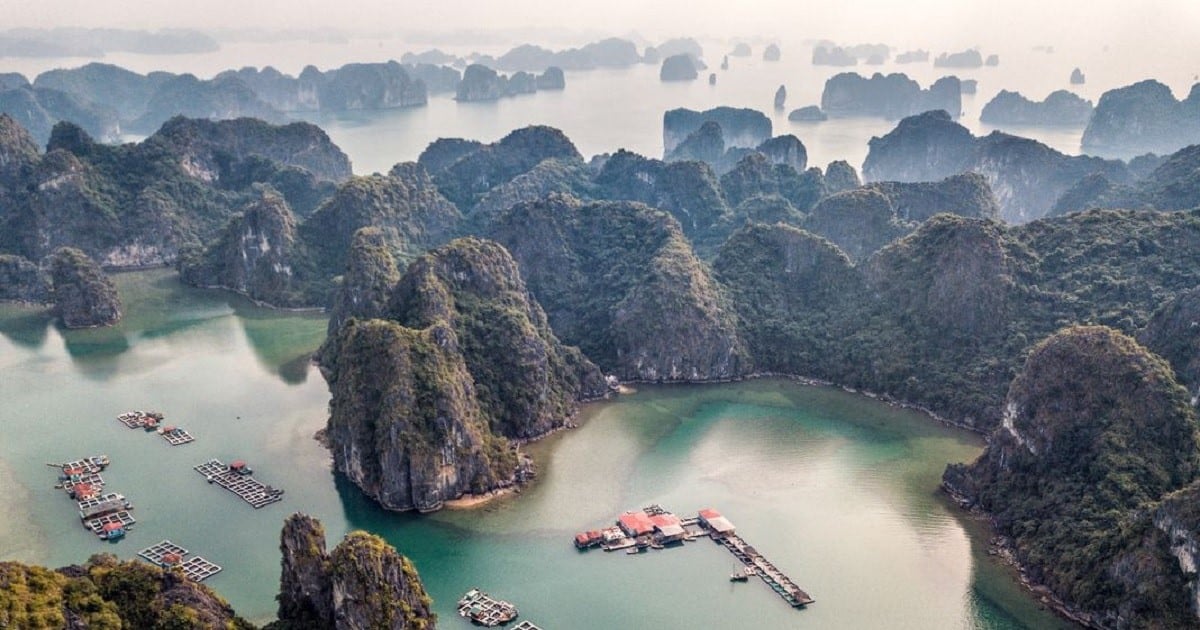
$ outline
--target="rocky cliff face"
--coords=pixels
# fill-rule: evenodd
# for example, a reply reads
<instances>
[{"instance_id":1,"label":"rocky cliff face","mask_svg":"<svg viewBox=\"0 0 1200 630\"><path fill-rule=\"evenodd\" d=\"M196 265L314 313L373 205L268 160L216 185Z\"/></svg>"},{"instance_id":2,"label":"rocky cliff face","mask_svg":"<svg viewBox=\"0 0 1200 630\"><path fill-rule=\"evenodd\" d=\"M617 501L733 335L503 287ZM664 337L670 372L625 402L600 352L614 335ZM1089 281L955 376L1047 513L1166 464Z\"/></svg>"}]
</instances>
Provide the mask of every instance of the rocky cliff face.
<instances>
[{"instance_id":1,"label":"rocky cliff face","mask_svg":"<svg viewBox=\"0 0 1200 630\"><path fill-rule=\"evenodd\" d=\"M107 142L115 142L120 138L121 126L114 111L108 107L83 100L70 93L54 89L30 87L21 87L16 89L0 90L0 111L12 117L41 143L46 142L54 125L62 121L70 121L87 129L89 133Z\"/></svg>"},{"instance_id":2,"label":"rocky cliff face","mask_svg":"<svg viewBox=\"0 0 1200 630\"><path fill-rule=\"evenodd\" d=\"M248 118L218 121L174 117L165 123L155 134L154 138L168 144L184 169L201 179L218 181L225 163L244 162L253 157L263 158L282 165L303 168L323 181L342 182L352 175L350 159L330 139L324 131L312 124L300 122L279 126Z\"/></svg>"},{"instance_id":3,"label":"rocky cliff face","mask_svg":"<svg viewBox=\"0 0 1200 630\"><path fill-rule=\"evenodd\" d=\"M990 514L997 531L1011 539L1016 558L1036 584L1044 584L1069 607L1082 611L1088 621L1101 627L1181 627L1197 622L1191 610L1193 598L1183 590L1183 573L1155 532L1146 511L1162 496L1187 484L1196 475L1197 443L1195 414L1166 362L1147 351L1130 338L1105 327L1075 327L1061 331L1035 346L1009 390L1002 425L994 432L985 453L972 465L948 467L943 483L965 503L975 505Z\"/></svg>"},{"instance_id":4,"label":"rocky cliff face","mask_svg":"<svg viewBox=\"0 0 1200 630\"><path fill-rule=\"evenodd\" d=\"M1049 94L1043 101L1035 102L1016 92L1002 90L984 106L980 116L982 122L995 125L1054 126L1081 126L1086 124L1092 113L1092 103L1066 90L1057 90Z\"/></svg>"},{"instance_id":5,"label":"rocky cliff face","mask_svg":"<svg viewBox=\"0 0 1200 630\"><path fill-rule=\"evenodd\" d=\"M78 249L61 248L53 254L50 263L50 274L52 285L52 296L56 312L66 328L83 328L112 325L118 322L122 316L120 300L113 282L103 273L95 262Z\"/></svg>"},{"instance_id":6,"label":"rocky cliff face","mask_svg":"<svg viewBox=\"0 0 1200 630\"><path fill-rule=\"evenodd\" d=\"M722 129L718 123L711 121L707 121L675 147L667 157L666 161L684 161L689 160L706 162L711 164L719 161L725 154L725 144Z\"/></svg>"},{"instance_id":7,"label":"rocky cliff face","mask_svg":"<svg viewBox=\"0 0 1200 630\"><path fill-rule=\"evenodd\" d=\"M218 243L208 249L200 261L185 260L181 265L181 274L185 282L199 286L224 288L247 296L254 300L278 306L295 307L322 301L319 288L311 286L315 279L307 264L308 255L306 247L300 241L295 218L285 200L272 192L264 192L261 197L244 208L241 214L231 221Z\"/></svg>"},{"instance_id":8,"label":"rocky cliff face","mask_svg":"<svg viewBox=\"0 0 1200 630\"><path fill-rule=\"evenodd\" d=\"M174 75L159 85L146 104L145 113L126 124L130 130L140 133L151 133L166 121L176 116L220 120L242 118L253 118L272 123L286 123L286 116L266 102L238 78L226 76L204 81L190 74Z\"/></svg>"},{"instance_id":9,"label":"rocky cliff face","mask_svg":"<svg viewBox=\"0 0 1200 630\"><path fill-rule=\"evenodd\" d=\"M399 164L386 175L356 176L343 184L300 228L304 239L313 249L319 268L330 274L335 274L346 267L346 256L355 232L364 227L378 227L395 233L394 246L403 259L410 259L430 248L450 240L463 218L457 207L440 194L432 179L420 164Z\"/></svg>"},{"instance_id":10,"label":"rocky cliff face","mask_svg":"<svg viewBox=\"0 0 1200 630\"><path fill-rule=\"evenodd\" d=\"M412 563L379 537L362 531L352 532L330 552L326 552L325 532L320 522L308 515L294 514L286 520L281 536L282 567L278 619L270 628L274 630L371 630L382 629L405 630L433 630L437 616L430 610L432 603Z\"/></svg>"},{"instance_id":11,"label":"rocky cliff face","mask_svg":"<svg viewBox=\"0 0 1200 630\"><path fill-rule=\"evenodd\" d=\"M1177 563L1178 569L1186 583L1189 609L1194 618L1187 620L1192 623L1200 623L1200 580L1197 580L1197 573L1200 566L1200 514L1195 506L1200 505L1200 484L1193 483L1183 489L1167 495L1153 514L1153 524L1163 535L1165 544ZM1163 568L1169 570L1174 567Z\"/></svg>"},{"instance_id":12,"label":"rocky cliff face","mask_svg":"<svg viewBox=\"0 0 1200 630\"><path fill-rule=\"evenodd\" d=\"M385 316L392 291L400 279L400 271L392 252L397 235L386 229L375 227L364 227L354 233L347 259L347 265L330 312L328 335L335 335L342 325L351 317L362 319L377 319Z\"/></svg>"},{"instance_id":13,"label":"rocky cliff face","mask_svg":"<svg viewBox=\"0 0 1200 630\"><path fill-rule=\"evenodd\" d=\"M865 187L879 192L888 198L897 217L905 221L922 222L937 214L952 214L973 218L996 219L1002 214L999 203L985 177L976 173L966 173L952 176L938 182L907 183L903 182L880 182L869 184Z\"/></svg>"},{"instance_id":14,"label":"rocky cliff face","mask_svg":"<svg viewBox=\"0 0 1200 630\"><path fill-rule=\"evenodd\" d=\"M959 173L974 171L985 176L1000 204L1002 218L1011 222L1022 222L1042 217L1049 213L1059 196L1085 176L1099 171L1114 181L1128 181L1130 175L1123 163L1086 156L1066 156L1036 141L996 132L977 139L964 127L953 122L942 112L928 112L904 120L893 131L882 137L872 138L863 171L868 181L934 181Z\"/></svg>"},{"instance_id":15,"label":"rocky cliff face","mask_svg":"<svg viewBox=\"0 0 1200 630\"><path fill-rule=\"evenodd\" d=\"M772 125L770 119L764 114L755 110L726 107L720 107L709 110L698 111L681 108L667 111L664 115L663 127L664 155L672 153L678 145L707 122L715 122L720 126L726 146L753 149L772 137Z\"/></svg>"},{"instance_id":16,"label":"rocky cliff face","mask_svg":"<svg viewBox=\"0 0 1200 630\"><path fill-rule=\"evenodd\" d=\"M1121 183L1100 172L1084 178L1068 189L1056 200L1052 213L1058 215L1093 208L1140 208L1167 211L1178 211L1191 209L1200 206L1200 179L1195 175L1200 167L1200 145L1193 145L1182 149L1173 154L1152 160L1147 157L1129 162L1129 170L1134 174L1149 169L1142 177L1131 183Z\"/></svg>"},{"instance_id":17,"label":"rocky cliff face","mask_svg":"<svg viewBox=\"0 0 1200 630\"><path fill-rule=\"evenodd\" d=\"M328 437L336 468L387 509L433 510L466 492L479 493L512 484L518 474L518 457L505 438L530 439L564 425L580 400L604 395L607 386L600 372L575 349L561 345L550 329L542 310L525 289L514 261L499 244L462 238L427 254L410 265L392 292L385 319L349 319L320 353L332 392Z\"/></svg>"},{"instance_id":18,"label":"rocky cliff face","mask_svg":"<svg viewBox=\"0 0 1200 630\"><path fill-rule=\"evenodd\" d=\"M442 160L448 163L443 167L434 169L434 179L440 191L451 201L465 211L473 206L488 191L530 170L546 159L583 160L575 146L560 130L543 126L531 126L513 131L497 142L482 146L460 145Z\"/></svg>"},{"instance_id":19,"label":"rocky cliff face","mask_svg":"<svg viewBox=\"0 0 1200 630\"><path fill-rule=\"evenodd\" d=\"M676 54L664 58L660 70L660 80L669 82L678 81L688 81L696 79L698 75L698 70L693 57L687 54Z\"/></svg>"},{"instance_id":20,"label":"rocky cliff face","mask_svg":"<svg viewBox=\"0 0 1200 630\"><path fill-rule=\"evenodd\" d=\"M121 561L111 554L94 554L85 565L74 565L54 570L12 562L0 562L0 621L12 628L225 628L231 630L252 630L254 626L236 615L227 603L208 587L185 579L178 572L165 571L141 561Z\"/></svg>"},{"instance_id":21,"label":"rocky cliff face","mask_svg":"<svg viewBox=\"0 0 1200 630\"><path fill-rule=\"evenodd\" d=\"M0 254L0 301L13 301L37 303L49 302L51 297L51 287L49 275L37 265L22 257L4 254Z\"/></svg>"},{"instance_id":22,"label":"rocky cliff face","mask_svg":"<svg viewBox=\"0 0 1200 630\"><path fill-rule=\"evenodd\" d=\"M829 196L817 203L803 224L805 228L834 242L854 260L862 260L889 242L911 231L913 226L898 218L889 199L878 191L867 189L856 189Z\"/></svg>"},{"instance_id":23,"label":"rocky cliff face","mask_svg":"<svg viewBox=\"0 0 1200 630\"><path fill-rule=\"evenodd\" d=\"M900 73L885 75L877 73L868 78L855 73L842 73L832 77L826 81L821 100L821 110L829 116L877 116L892 119L898 119L932 110L942 110L957 118L961 111L961 88L957 77L944 77L926 89L922 89L917 82Z\"/></svg>"},{"instance_id":24,"label":"rocky cliff face","mask_svg":"<svg viewBox=\"0 0 1200 630\"><path fill-rule=\"evenodd\" d=\"M586 355L607 371L627 380L668 381L722 380L737 377L748 371L745 352L722 293L692 252L675 219L640 204L611 202L583 203L569 197L551 196L542 201L517 205L494 225L492 235L512 252L531 290L546 309L552 327L568 343L580 345Z\"/></svg>"},{"instance_id":25,"label":"rocky cliff face","mask_svg":"<svg viewBox=\"0 0 1200 630\"><path fill-rule=\"evenodd\" d=\"M1193 392L1193 403L1200 397L1200 288L1183 292L1160 307L1138 336L1139 342L1155 353L1169 361L1180 381Z\"/></svg>"},{"instance_id":26,"label":"rocky cliff face","mask_svg":"<svg viewBox=\"0 0 1200 630\"><path fill-rule=\"evenodd\" d=\"M1105 92L1101 97L1083 135L1081 148L1088 153L1107 157L1128 158L1145 153L1169 154L1187 145L1200 143L1200 87L1194 86L1187 98L1181 101L1176 99L1168 86L1153 80L1148 80Z\"/></svg>"}]
</instances>

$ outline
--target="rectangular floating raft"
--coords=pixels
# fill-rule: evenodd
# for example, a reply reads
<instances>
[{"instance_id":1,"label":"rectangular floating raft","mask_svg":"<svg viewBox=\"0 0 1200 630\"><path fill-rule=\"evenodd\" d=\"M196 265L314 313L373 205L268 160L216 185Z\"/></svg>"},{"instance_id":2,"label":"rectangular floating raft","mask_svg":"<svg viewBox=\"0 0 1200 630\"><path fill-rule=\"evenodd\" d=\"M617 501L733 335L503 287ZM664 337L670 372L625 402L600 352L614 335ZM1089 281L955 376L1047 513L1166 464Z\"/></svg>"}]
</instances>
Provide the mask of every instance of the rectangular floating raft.
<instances>
[{"instance_id":1,"label":"rectangular floating raft","mask_svg":"<svg viewBox=\"0 0 1200 630\"><path fill-rule=\"evenodd\" d=\"M214 483L237 495L256 509L282 500L283 490L275 488L260 482L248 475L235 472L216 458L194 467L197 472L206 478L210 483Z\"/></svg>"},{"instance_id":2,"label":"rectangular floating raft","mask_svg":"<svg viewBox=\"0 0 1200 630\"><path fill-rule=\"evenodd\" d=\"M104 531L104 525L112 523L118 523L128 530L137 522L129 511L119 511L85 521L84 526L97 535L101 535Z\"/></svg>"},{"instance_id":3,"label":"rectangular floating raft","mask_svg":"<svg viewBox=\"0 0 1200 630\"><path fill-rule=\"evenodd\" d=\"M168 431L164 431L161 435L171 446L178 446L192 442L196 439L183 428L174 428Z\"/></svg>"},{"instance_id":4,"label":"rectangular floating raft","mask_svg":"<svg viewBox=\"0 0 1200 630\"><path fill-rule=\"evenodd\" d=\"M514 630L542 630L540 627L536 625L529 621L523 621L518 624L511 629Z\"/></svg>"},{"instance_id":5,"label":"rectangular floating raft","mask_svg":"<svg viewBox=\"0 0 1200 630\"><path fill-rule=\"evenodd\" d=\"M151 563L163 568L178 566L187 578L196 582L200 582L222 571L222 567L202 557L196 556L184 559L189 554L188 550L167 540L163 541L140 551L137 555ZM172 559L167 557L171 555L176 556Z\"/></svg>"}]
</instances>

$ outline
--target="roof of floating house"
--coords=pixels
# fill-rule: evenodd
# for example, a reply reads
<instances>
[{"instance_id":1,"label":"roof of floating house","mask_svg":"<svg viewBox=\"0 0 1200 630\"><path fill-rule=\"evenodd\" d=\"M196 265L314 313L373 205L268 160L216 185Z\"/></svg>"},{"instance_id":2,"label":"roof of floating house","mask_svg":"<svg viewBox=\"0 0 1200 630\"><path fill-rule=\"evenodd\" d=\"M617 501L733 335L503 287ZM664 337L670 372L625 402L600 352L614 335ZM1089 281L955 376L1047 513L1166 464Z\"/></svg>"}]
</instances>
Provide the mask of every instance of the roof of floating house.
<instances>
[{"instance_id":1,"label":"roof of floating house","mask_svg":"<svg viewBox=\"0 0 1200 630\"><path fill-rule=\"evenodd\" d=\"M727 533L735 531L735 526L726 518L714 509L709 508L698 511L700 518L704 520L710 528L720 533Z\"/></svg>"},{"instance_id":2,"label":"roof of floating house","mask_svg":"<svg viewBox=\"0 0 1200 630\"><path fill-rule=\"evenodd\" d=\"M652 532L654 529L654 524L649 515L642 511L626 512L621 515L618 520L622 527L628 532L638 535Z\"/></svg>"},{"instance_id":3,"label":"roof of floating house","mask_svg":"<svg viewBox=\"0 0 1200 630\"><path fill-rule=\"evenodd\" d=\"M651 516L650 519L656 528L665 536L669 537L682 536L686 533L678 516L670 513Z\"/></svg>"}]
</instances>

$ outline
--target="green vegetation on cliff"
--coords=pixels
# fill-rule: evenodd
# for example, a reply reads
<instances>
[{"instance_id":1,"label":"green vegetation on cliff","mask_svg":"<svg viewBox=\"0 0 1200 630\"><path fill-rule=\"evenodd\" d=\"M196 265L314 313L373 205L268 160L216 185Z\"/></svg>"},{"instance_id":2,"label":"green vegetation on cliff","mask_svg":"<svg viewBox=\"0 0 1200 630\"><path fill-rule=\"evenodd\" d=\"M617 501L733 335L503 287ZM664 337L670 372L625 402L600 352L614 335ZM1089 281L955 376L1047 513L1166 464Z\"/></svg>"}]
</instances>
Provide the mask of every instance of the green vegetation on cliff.
<instances>
[{"instance_id":1,"label":"green vegetation on cliff","mask_svg":"<svg viewBox=\"0 0 1200 630\"><path fill-rule=\"evenodd\" d=\"M61 248L52 255L50 263L51 293L56 311L63 325L68 328L80 328L113 325L121 319L121 304L115 285L86 254L74 248Z\"/></svg>"},{"instance_id":2,"label":"green vegetation on cliff","mask_svg":"<svg viewBox=\"0 0 1200 630\"><path fill-rule=\"evenodd\" d=\"M136 561L120 561L110 554L97 554L84 565L66 567L56 571L14 562L0 562L0 627L28 629L86 628L94 630L114 630L137 628L152 630L169 630L200 629L251 630L253 626L236 615L226 602L207 587L187 580L180 574Z\"/></svg>"},{"instance_id":3,"label":"green vegetation on cliff","mask_svg":"<svg viewBox=\"0 0 1200 630\"><path fill-rule=\"evenodd\" d=\"M1198 453L1196 414L1167 363L1137 344L1133 339L1105 326L1067 328L1036 345L1009 389L1002 426L993 433L988 448L973 465L949 467L944 484L962 500L988 511L998 532L1011 538L1017 558L1036 582L1043 584L1070 606L1086 611L1098 625L1117 627L1181 627L1196 623L1183 594L1184 577L1146 510L1167 492L1181 488L1196 476Z\"/></svg>"},{"instance_id":4,"label":"green vegetation on cliff","mask_svg":"<svg viewBox=\"0 0 1200 630\"><path fill-rule=\"evenodd\" d=\"M581 400L603 395L607 388L600 371L576 349L560 345L538 304L527 291L512 257L497 243L470 238L456 240L417 259L394 286L383 319L359 320L357 306L342 314L347 320L320 352L333 395L328 435L336 467L389 509L435 509L466 492L479 493L512 484L517 474L518 456L506 440L537 437L565 423ZM370 310L378 305L368 301L362 306Z\"/></svg>"}]
</instances>

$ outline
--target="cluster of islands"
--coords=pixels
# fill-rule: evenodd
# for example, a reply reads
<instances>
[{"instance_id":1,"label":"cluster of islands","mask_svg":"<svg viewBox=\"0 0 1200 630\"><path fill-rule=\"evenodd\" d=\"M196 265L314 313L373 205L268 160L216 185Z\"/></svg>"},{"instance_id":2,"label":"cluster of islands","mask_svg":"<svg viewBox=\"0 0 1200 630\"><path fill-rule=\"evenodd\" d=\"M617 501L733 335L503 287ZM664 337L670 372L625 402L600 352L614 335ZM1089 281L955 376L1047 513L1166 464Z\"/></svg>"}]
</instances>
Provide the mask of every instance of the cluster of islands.
<instances>
[{"instance_id":1,"label":"cluster of islands","mask_svg":"<svg viewBox=\"0 0 1200 630\"><path fill-rule=\"evenodd\" d=\"M1074 621L1101 628L1184 627L1200 624L1200 451L1195 402L1200 393L1200 107L1200 83L1182 101L1153 79L1108 91L1095 104L1061 91L1038 103L1004 91L982 110L986 121L1085 126L1082 155L1066 155L1032 139L996 132L979 137L958 122L965 83L950 75L925 88L903 75L837 74L826 84L820 107L804 116L878 116L898 121L892 131L871 140L865 163L811 165L801 137L775 133L770 116L748 108L665 111L662 158L624 151L585 157L559 129L529 125L491 143L447 137L384 174L353 175L349 158L314 124L287 121L284 112L417 106L436 90L474 101L565 87L563 71L659 62L665 80L703 70L694 42L676 39L642 51L624 40L605 40L574 50L520 47L499 58L459 58L434 50L394 62L306 70L297 77L247 67L202 80L190 75L140 74L101 63L27 78L0 74L0 178L0 299L52 304L63 327L106 326L122 318L122 304L107 271L170 265L187 285L230 290L272 307L328 310L328 338L314 357L330 389L329 420L320 435L338 472L386 510L433 512L452 500L506 490L528 479L532 463L520 446L569 426L581 403L613 395L620 382L703 383L785 374L876 393L990 437L978 461L948 465L942 487L962 506L990 522L996 546L1041 598ZM58 571L0 562L0 620L74 627L251 627L209 588L152 566L101 555ZM329 552L319 522L297 514L284 524L277 628L435 627L431 604L413 564L371 533L353 533ZM882 64L888 47L816 45L814 65ZM996 65L999 57L973 51L938 55L933 64L947 69ZM898 63L929 63L929 52L898 54ZM141 142L112 144L126 131L149 133ZM774 44L761 51L767 61L783 54Z\"/></svg>"}]
</instances>

